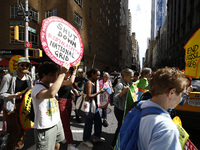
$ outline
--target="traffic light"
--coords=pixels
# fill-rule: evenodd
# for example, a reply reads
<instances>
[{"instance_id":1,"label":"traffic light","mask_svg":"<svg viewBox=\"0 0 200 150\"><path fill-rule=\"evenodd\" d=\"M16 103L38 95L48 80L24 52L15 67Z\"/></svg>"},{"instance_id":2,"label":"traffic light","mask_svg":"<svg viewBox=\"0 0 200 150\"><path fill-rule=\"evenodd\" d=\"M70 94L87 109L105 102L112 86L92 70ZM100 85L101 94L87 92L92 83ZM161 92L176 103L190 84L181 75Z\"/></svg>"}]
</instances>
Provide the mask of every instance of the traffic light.
<instances>
[{"instance_id":1,"label":"traffic light","mask_svg":"<svg viewBox=\"0 0 200 150\"><path fill-rule=\"evenodd\" d=\"M19 41L19 26L17 25L13 26L10 26L10 30L11 36L10 37L15 40Z\"/></svg>"},{"instance_id":2,"label":"traffic light","mask_svg":"<svg viewBox=\"0 0 200 150\"><path fill-rule=\"evenodd\" d=\"M33 56L34 58L38 58L43 56L42 50L38 49L34 49L33 52Z\"/></svg>"}]
</instances>

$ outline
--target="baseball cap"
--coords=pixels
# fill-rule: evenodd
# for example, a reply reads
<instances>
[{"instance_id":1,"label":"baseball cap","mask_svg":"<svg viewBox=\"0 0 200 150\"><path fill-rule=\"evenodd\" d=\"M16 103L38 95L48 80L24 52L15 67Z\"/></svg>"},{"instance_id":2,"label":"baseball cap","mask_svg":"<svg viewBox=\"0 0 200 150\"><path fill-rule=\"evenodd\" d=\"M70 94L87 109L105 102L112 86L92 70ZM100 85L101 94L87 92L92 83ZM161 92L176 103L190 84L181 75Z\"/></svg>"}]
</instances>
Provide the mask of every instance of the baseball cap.
<instances>
[{"instance_id":1,"label":"baseball cap","mask_svg":"<svg viewBox=\"0 0 200 150\"><path fill-rule=\"evenodd\" d=\"M24 63L22 62L27 63L31 64L29 59L25 57L22 57L18 59L18 63Z\"/></svg>"},{"instance_id":2,"label":"baseball cap","mask_svg":"<svg viewBox=\"0 0 200 150\"><path fill-rule=\"evenodd\" d=\"M78 71L79 72L83 72L83 69L79 68Z\"/></svg>"}]
</instances>

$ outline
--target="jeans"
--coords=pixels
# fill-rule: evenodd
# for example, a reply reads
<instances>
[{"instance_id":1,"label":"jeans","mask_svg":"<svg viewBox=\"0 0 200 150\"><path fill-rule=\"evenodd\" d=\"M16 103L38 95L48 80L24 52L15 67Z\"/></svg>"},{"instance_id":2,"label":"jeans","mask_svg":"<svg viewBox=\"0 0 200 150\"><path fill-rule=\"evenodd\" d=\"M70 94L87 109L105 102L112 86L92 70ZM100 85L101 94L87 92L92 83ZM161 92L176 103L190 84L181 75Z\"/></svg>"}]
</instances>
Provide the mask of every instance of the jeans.
<instances>
[{"instance_id":1,"label":"jeans","mask_svg":"<svg viewBox=\"0 0 200 150\"><path fill-rule=\"evenodd\" d=\"M106 107L102 109L102 118L108 119L107 118L107 107Z\"/></svg>"},{"instance_id":2,"label":"jeans","mask_svg":"<svg viewBox=\"0 0 200 150\"><path fill-rule=\"evenodd\" d=\"M112 147L114 147L115 146L118 134L122 125L123 117L124 113L125 112L119 109L115 106L114 109L114 113L116 118L118 122L118 125L116 130L115 133L112 143Z\"/></svg>"},{"instance_id":3,"label":"jeans","mask_svg":"<svg viewBox=\"0 0 200 150\"><path fill-rule=\"evenodd\" d=\"M94 136L96 137L100 137L101 135L102 127L102 123L99 109L97 109L95 114L93 118L90 118L86 117L85 119L85 123L83 137L83 141L86 141L90 139L91 135L93 122L94 122Z\"/></svg>"}]
</instances>

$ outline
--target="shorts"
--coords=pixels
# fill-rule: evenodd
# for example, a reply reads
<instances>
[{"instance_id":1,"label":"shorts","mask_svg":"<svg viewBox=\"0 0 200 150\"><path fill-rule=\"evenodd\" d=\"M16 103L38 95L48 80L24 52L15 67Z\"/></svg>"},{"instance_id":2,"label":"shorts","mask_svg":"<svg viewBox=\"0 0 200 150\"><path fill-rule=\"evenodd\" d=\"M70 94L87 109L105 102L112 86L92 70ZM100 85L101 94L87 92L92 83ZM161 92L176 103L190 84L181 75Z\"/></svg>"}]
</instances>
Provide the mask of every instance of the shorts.
<instances>
[{"instance_id":1,"label":"shorts","mask_svg":"<svg viewBox=\"0 0 200 150\"><path fill-rule=\"evenodd\" d=\"M55 144L64 140L65 138L63 128L61 121L60 120L57 124L50 128L44 129L34 129L34 134L36 146L36 150L54 150L55 146Z\"/></svg>"}]
</instances>

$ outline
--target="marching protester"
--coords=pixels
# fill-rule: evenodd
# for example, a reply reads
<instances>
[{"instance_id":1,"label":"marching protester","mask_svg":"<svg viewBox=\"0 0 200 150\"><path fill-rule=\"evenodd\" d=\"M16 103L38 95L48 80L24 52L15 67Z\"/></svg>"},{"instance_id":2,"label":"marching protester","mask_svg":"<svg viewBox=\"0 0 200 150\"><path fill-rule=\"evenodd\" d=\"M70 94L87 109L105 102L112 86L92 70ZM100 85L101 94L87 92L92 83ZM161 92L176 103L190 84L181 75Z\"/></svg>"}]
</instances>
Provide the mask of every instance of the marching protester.
<instances>
[{"instance_id":1,"label":"marching protester","mask_svg":"<svg viewBox=\"0 0 200 150\"><path fill-rule=\"evenodd\" d=\"M86 84L85 91L87 99L91 100L94 99L96 104L96 111L93 117L90 117L86 116L85 121L84 131L83 136L83 144L92 149L93 145L89 140L91 136L92 128L93 122L94 124L94 131L93 142L102 142L106 140L102 137L101 138L102 127L102 123L99 109L97 103L97 97L100 93L105 92L105 88L104 90L103 88L98 91L97 90L99 85L97 85L97 80L98 80L100 76L100 72L98 69L94 68L93 68L87 72L87 76L89 80Z\"/></svg>"},{"instance_id":2,"label":"marching protester","mask_svg":"<svg viewBox=\"0 0 200 150\"><path fill-rule=\"evenodd\" d=\"M148 87L149 87L148 84L149 86L149 81L151 77L152 72L151 68L148 68L146 67L142 69L141 75L140 79L135 82L135 85L138 89L138 94L137 92L138 96L137 94L137 100L140 100L141 95L149 90Z\"/></svg>"},{"instance_id":3,"label":"marching protester","mask_svg":"<svg viewBox=\"0 0 200 150\"><path fill-rule=\"evenodd\" d=\"M29 59L25 57L22 57L18 59L17 66L17 71L15 71L11 76L9 73L4 76L1 82L0 92L0 96L4 101L4 108L6 113L5 113L7 128L8 138L6 147L7 149L8 150L22 149L24 145L25 130L22 127L20 123L19 116L21 103L26 92L27 91L32 88L32 80L30 76L28 74L29 68L31 64Z\"/></svg>"},{"instance_id":4,"label":"marching protester","mask_svg":"<svg viewBox=\"0 0 200 150\"><path fill-rule=\"evenodd\" d=\"M112 143L112 144L113 149L116 143L117 136L122 124L124 113L125 104L126 100L127 92L129 91L129 87L132 82L134 75L134 71L128 68L122 71L122 78L117 84L115 87L114 92L115 90L114 97L114 113L118 123Z\"/></svg>"},{"instance_id":5,"label":"marching protester","mask_svg":"<svg viewBox=\"0 0 200 150\"><path fill-rule=\"evenodd\" d=\"M74 67L70 67L70 68L66 74L60 89L59 88L58 95L58 100L60 112L62 122L64 130L65 135L65 139L67 143L68 145L68 146L67 150L79 150L73 144L73 138L72 133L70 127L70 117L71 117L73 94L74 94L78 95L78 91L75 90L72 85L75 79L76 71L77 67L75 65ZM63 142L64 144L65 142L65 141Z\"/></svg>"},{"instance_id":6,"label":"marching protester","mask_svg":"<svg viewBox=\"0 0 200 150\"><path fill-rule=\"evenodd\" d=\"M99 81L99 83L100 89L106 87L110 88L110 92L115 92L113 90L111 81L109 79L110 76L108 72L104 72L103 75L103 79ZM102 124L105 128L106 127L109 125L107 121L107 106L104 108L102 108L102 116L103 120ZM104 100L105 101L109 101L109 97L108 95L108 99ZM103 97L101 98L105 98L107 97ZM107 93L110 94L112 93ZM102 96L101 94L100 96Z\"/></svg>"},{"instance_id":7,"label":"marching protester","mask_svg":"<svg viewBox=\"0 0 200 150\"><path fill-rule=\"evenodd\" d=\"M115 148L116 150L121 149L136 149L142 150L157 149L178 150L182 150L182 148L179 139L179 132L177 127L172 120L168 111L170 109L174 109L185 97L185 96L189 97L188 95L190 91L188 87L189 86L189 82L185 75L180 71L174 68L164 67L166 68L159 69L154 73L152 78L150 81L150 90L153 97L146 101L142 101L136 106L141 108L134 108L128 113L125 119L120 131L119 136L117 143L118 143ZM135 115L137 110L141 110L141 114L145 114L141 117L139 117L140 121L136 120L135 116L139 116L139 114ZM156 108L156 113L151 113L153 112L148 111L148 113L142 113L150 109L155 111ZM139 126L134 128L133 127L137 122ZM136 132L139 131L139 134Z\"/></svg>"},{"instance_id":8,"label":"marching protester","mask_svg":"<svg viewBox=\"0 0 200 150\"><path fill-rule=\"evenodd\" d=\"M38 69L38 73L40 80L40 82L36 84L33 88L31 93L33 106L35 114L34 129L34 134L36 146L36 149L41 150L43 149L48 150L57 150L61 147L59 142L64 141L65 137L62 124L60 117L60 114L58 102L56 98L55 97L59 90L62 84L65 77L66 73L69 69L69 64L65 64L60 70L58 66L58 65L52 62L46 62L41 65L40 65ZM51 87L50 85L53 83Z\"/></svg>"},{"instance_id":9,"label":"marching protester","mask_svg":"<svg viewBox=\"0 0 200 150\"><path fill-rule=\"evenodd\" d=\"M84 90L86 82L89 80L83 76L83 69L79 68L77 71L77 75L74 82L73 86L78 92L80 94L75 97L75 105L76 103L76 102L79 97L81 92ZM77 122L81 123L82 121L80 117L75 110L75 114Z\"/></svg>"}]
</instances>

